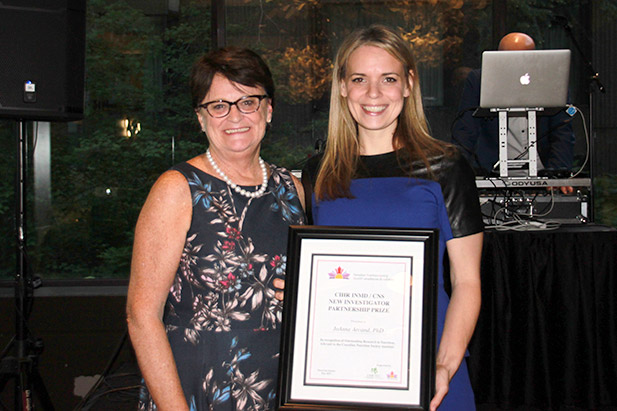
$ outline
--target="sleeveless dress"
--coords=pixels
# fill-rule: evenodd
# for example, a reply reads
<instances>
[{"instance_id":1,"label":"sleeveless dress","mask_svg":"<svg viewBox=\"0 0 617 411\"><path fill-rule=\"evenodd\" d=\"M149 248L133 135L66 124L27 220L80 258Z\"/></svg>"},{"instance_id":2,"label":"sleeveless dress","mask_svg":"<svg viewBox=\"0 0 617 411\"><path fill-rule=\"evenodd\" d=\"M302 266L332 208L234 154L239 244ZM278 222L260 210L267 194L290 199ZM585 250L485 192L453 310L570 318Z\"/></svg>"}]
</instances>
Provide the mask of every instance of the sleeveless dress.
<instances>
[{"instance_id":1,"label":"sleeveless dress","mask_svg":"<svg viewBox=\"0 0 617 411\"><path fill-rule=\"evenodd\" d=\"M312 222L317 225L383 227L439 228L439 271L437 337L438 345L442 334L449 298L444 286L443 261L447 241L453 238L453 230L458 237L483 231L483 226L473 172L467 163L458 153L454 157L434 159L432 166L436 181L429 179L423 166L415 167L414 177L409 177L409 171L401 167L395 152L373 156L361 156L357 170L350 187L353 198L340 198L316 202L312 190L318 168L319 157L311 161L303 171L303 183L307 197L311 194ZM449 385L449 391L438 410L475 410L474 398L465 359ZM447 193L450 208L446 206L443 193Z\"/></svg>"},{"instance_id":2,"label":"sleeveless dress","mask_svg":"<svg viewBox=\"0 0 617 411\"><path fill-rule=\"evenodd\" d=\"M275 410L279 355L282 303L274 297L273 279L285 276L288 226L292 224L304 224L304 213L290 174L287 170L270 165L271 174L265 194L258 198L249 199L236 193L224 182L186 163L182 163L171 168L185 175L191 192L193 208L191 224L174 282L167 299L164 316L164 321L185 396L191 410ZM141 390L139 410L157 410L145 386ZM257 188L245 186L252 192Z\"/></svg>"}]
</instances>

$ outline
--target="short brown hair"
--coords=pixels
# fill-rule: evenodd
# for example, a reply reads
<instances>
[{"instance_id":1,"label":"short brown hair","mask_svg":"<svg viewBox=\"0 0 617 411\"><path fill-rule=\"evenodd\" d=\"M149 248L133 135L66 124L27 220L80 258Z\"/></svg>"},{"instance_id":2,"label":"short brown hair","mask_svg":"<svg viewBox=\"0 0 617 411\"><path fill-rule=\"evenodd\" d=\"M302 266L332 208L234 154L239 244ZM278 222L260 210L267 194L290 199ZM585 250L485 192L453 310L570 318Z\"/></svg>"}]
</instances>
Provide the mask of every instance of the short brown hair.
<instances>
[{"instance_id":1,"label":"short brown hair","mask_svg":"<svg viewBox=\"0 0 617 411\"><path fill-rule=\"evenodd\" d=\"M249 87L262 87L274 106L274 98L275 88L270 70L261 57L251 50L243 48L228 47L215 50L204 55L195 62L192 68L189 85L191 91L192 105L195 109L203 100L208 93L214 77L217 73L231 81Z\"/></svg>"}]
</instances>

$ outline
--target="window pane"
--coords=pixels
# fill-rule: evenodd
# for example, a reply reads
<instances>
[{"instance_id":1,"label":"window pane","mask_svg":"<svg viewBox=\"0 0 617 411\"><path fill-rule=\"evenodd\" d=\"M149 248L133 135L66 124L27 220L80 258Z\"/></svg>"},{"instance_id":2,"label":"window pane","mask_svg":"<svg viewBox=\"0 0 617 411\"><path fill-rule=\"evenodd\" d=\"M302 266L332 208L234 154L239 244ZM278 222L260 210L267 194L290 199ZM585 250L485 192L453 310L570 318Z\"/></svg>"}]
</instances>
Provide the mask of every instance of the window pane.
<instances>
[{"instance_id":1,"label":"window pane","mask_svg":"<svg viewBox=\"0 0 617 411\"><path fill-rule=\"evenodd\" d=\"M77 122L28 123L27 233L28 257L32 272L45 278L128 278L134 222L154 180L170 166L204 151L205 141L191 107L188 86L188 70L196 58L211 48L211 0L148 1L144 0L87 0L86 107L84 120ZM609 42L600 40L613 37L616 6L610 2L551 1L539 6L534 1L446 0L225 0L225 38L228 45L249 47L264 57L275 76L276 100L272 125L261 148L264 159L295 170L322 145L326 137L332 59L342 39L354 28L380 22L400 29L414 49L428 119L434 137L450 141L450 125L456 116L463 83L469 70L480 67L482 51L495 49L494 22L505 22L504 31L526 31L535 38L539 48L573 48L572 77L572 99L588 115L588 78L583 57L576 51L569 35L552 21L556 15L565 16L582 48L601 57L600 73L606 78L612 74ZM15 271L15 213L16 121L4 119L0 121L0 164L4 178L0 180L0 279L11 279ZM612 140L614 118L611 100L596 94L596 125L599 168L596 173L614 172ZM611 174L598 184L602 220L608 223L615 220L610 194L615 191ZM584 133L578 121L576 154L585 155ZM505 16L493 15L493 11L507 11Z\"/></svg>"},{"instance_id":2,"label":"window pane","mask_svg":"<svg viewBox=\"0 0 617 411\"><path fill-rule=\"evenodd\" d=\"M344 37L355 28L375 23L381 23L400 28L413 47L419 66L419 72L427 114L435 137L449 141L449 121L455 117L463 80L470 69L478 66L481 51L490 46L492 22L490 1L432 1L428 2L408 1L282 1L236 0L227 2L227 44L250 47L262 55L271 67L277 89L277 100L274 112L273 126L266 139L263 149L264 157L269 159L287 151L288 156L279 160L287 167L300 167L307 154L321 145L326 136L331 69L336 50Z\"/></svg>"},{"instance_id":3,"label":"window pane","mask_svg":"<svg viewBox=\"0 0 617 411\"><path fill-rule=\"evenodd\" d=\"M0 280L14 277L16 264L15 259L16 236L15 231L15 176L17 152L17 127L15 121L7 120L0 120L0 168L3 176L0 180Z\"/></svg>"},{"instance_id":4,"label":"window pane","mask_svg":"<svg viewBox=\"0 0 617 411\"><path fill-rule=\"evenodd\" d=\"M46 161L51 160L50 192L40 197L46 186L39 184L35 195L33 183L28 186L28 259L33 272L45 278L128 278L134 226L140 209L151 186L157 177L174 163L190 158L203 150L204 140L194 116L188 91L188 71L193 61L210 47L210 1L155 2L128 0L113 1L87 0L86 74L86 103L84 120L72 123L52 122L48 131L50 152ZM12 259L13 221L12 178L1 181L0 212L2 219L2 251L0 276L11 278L15 265ZM3 169L13 170L14 139L11 121L3 121L0 130L3 148L0 162ZM34 176L38 164L46 160L32 136L37 123L30 122L29 176L31 182L40 181L41 171ZM44 214L46 204L51 208Z\"/></svg>"}]
</instances>

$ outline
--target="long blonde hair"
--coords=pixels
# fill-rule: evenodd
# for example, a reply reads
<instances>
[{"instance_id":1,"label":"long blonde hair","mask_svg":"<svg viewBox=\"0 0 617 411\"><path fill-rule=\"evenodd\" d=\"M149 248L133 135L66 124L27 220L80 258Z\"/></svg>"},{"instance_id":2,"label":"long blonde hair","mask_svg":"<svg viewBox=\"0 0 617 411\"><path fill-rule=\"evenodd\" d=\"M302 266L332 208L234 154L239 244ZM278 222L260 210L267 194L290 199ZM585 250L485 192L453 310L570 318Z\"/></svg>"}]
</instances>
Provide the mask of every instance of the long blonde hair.
<instances>
[{"instance_id":1,"label":"long blonde hair","mask_svg":"<svg viewBox=\"0 0 617 411\"><path fill-rule=\"evenodd\" d=\"M391 28L381 25L372 25L353 32L345 38L336 55L332 80L328 132L327 142L315 185L316 200L351 197L350 184L356 169L360 152L357 125L348 107L346 98L341 95L341 82L346 77L346 66L351 54L360 47L367 45L378 47L386 51L402 63L405 75L405 81L409 82L409 76L413 76L412 90L409 97L405 98L403 107L398 119L397 125L393 138L394 147L407 154L405 161L411 166L412 161L421 159L430 172L429 156L448 152L446 144L431 137L423 108L419 79L414 58L409 44Z\"/></svg>"}]
</instances>

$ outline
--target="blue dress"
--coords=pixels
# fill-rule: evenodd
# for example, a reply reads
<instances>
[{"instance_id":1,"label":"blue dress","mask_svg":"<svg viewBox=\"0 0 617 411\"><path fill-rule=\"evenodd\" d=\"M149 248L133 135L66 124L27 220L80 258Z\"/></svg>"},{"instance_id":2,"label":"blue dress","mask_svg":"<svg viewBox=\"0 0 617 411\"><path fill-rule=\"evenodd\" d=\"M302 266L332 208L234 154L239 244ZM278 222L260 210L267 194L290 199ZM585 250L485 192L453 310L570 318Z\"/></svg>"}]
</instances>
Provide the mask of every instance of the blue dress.
<instances>
[{"instance_id":1,"label":"blue dress","mask_svg":"<svg viewBox=\"0 0 617 411\"><path fill-rule=\"evenodd\" d=\"M288 225L304 223L304 214L290 172L270 165L270 176L265 194L259 198L249 199L236 193L224 182L184 162L173 168L184 175L190 188L193 202L192 219L175 279L168 296L163 319L184 393L191 410L272 410L276 408L276 399L282 308L282 302L274 297L273 278L285 278ZM139 410L157 410L145 386L141 392Z\"/></svg>"},{"instance_id":2,"label":"blue dress","mask_svg":"<svg viewBox=\"0 0 617 411\"><path fill-rule=\"evenodd\" d=\"M435 163L435 177L437 181L430 179L421 170L410 177L409 172L401 168L396 158L396 153L388 153L382 155L361 157L356 176L351 182L350 190L353 198L341 198L316 202L312 194L311 208L313 223L318 225L430 228L439 228L439 278L438 301L438 344L442 333L449 299L444 287L443 270L443 259L447 241L453 238L453 230L443 192L447 192L449 200L466 198L466 204L451 204L455 224L463 214L467 214L464 224L456 224L456 234L460 236L482 231L483 228L472 170L459 155ZM450 384L450 390L439 409L444 410L475 410L473 391L464 360ZM318 165L316 159L311 162L303 172L303 183L306 190L311 190ZM444 184L449 185L461 179L463 174L463 187L457 187L452 194L453 187L442 188ZM458 190L471 189L471 194L461 194ZM458 177L451 175L456 170Z\"/></svg>"}]
</instances>

